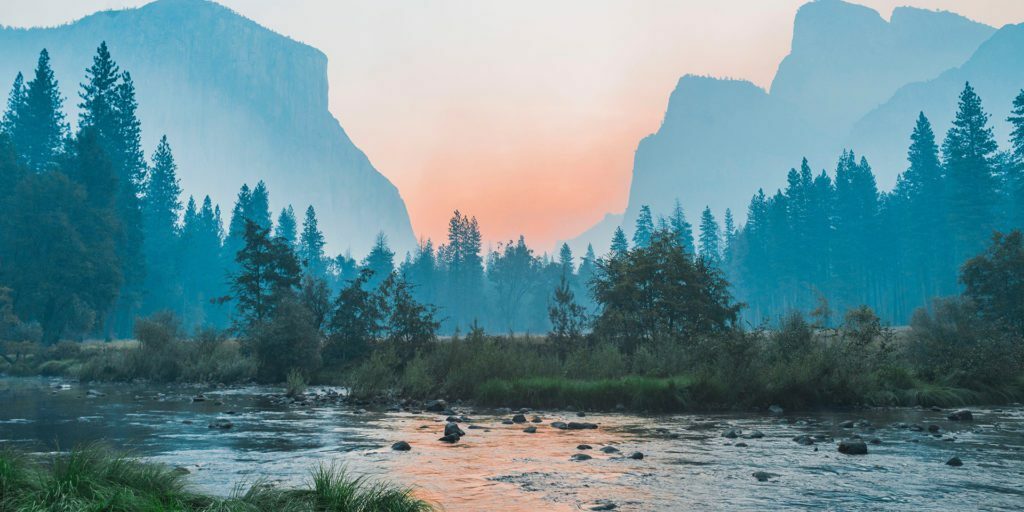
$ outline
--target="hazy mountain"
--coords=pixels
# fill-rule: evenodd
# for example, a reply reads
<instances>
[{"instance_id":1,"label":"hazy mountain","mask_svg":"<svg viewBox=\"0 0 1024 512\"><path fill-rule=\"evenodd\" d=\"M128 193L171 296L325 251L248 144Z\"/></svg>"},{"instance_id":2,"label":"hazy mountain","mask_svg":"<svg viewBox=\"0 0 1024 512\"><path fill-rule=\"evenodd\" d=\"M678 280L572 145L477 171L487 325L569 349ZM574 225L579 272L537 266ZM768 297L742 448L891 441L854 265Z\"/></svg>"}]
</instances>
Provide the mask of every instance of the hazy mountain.
<instances>
[{"instance_id":1,"label":"hazy mountain","mask_svg":"<svg viewBox=\"0 0 1024 512\"><path fill-rule=\"evenodd\" d=\"M201 0L161 0L137 9L101 12L67 25L52 28L0 29L0 79L9 84L19 70L30 76L40 49L48 48L72 120L77 119L78 87L98 45L105 40L121 68L130 71L136 84L144 146L151 152L162 134L167 134L179 164L180 175L185 194L210 195L228 215L240 184L266 180L275 212L289 202L300 212L310 203L315 206L331 250L365 254L379 229L384 231L397 250L413 247L414 239L406 207L396 188L374 168L364 153L356 147L328 109L327 57L316 49L273 32L217 4Z\"/></svg>"},{"instance_id":2,"label":"hazy mountain","mask_svg":"<svg viewBox=\"0 0 1024 512\"><path fill-rule=\"evenodd\" d=\"M1010 129L1005 120L1012 106L1012 101L1024 84L1024 25L1007 25L998 31L977 49L973 56L961 66L949 70L934 79L907 85L896 92L891 99L868 114L854 126L850 139L852 146L866 148L879 176L879 185L888 188L895 182L896 174L905 170L907 149L911 129L918 113L923 111L933 123L935 132L940 141L950 126L955 115L958 96L963 89L965 82L969 81L981 98L986 111L990 114L997 139L1005 149Z\"/></svg>"},{"instance_id":3,"label":"hazy mountain","mask_svg":"<svg viewBox=\"0 0 1024 512\"><path fill-rule=\"evenodd\" d=\"M849 144L849 132L857 120L892 97L901 86L932 78L964 62L996 30L951 13L898 7L888 22L872 9L835 0L821 0L803 5L796 15L791 52L781 63L769 93L747 81L684 76L672 93L660 130L642 140L636 150L629 199L623 222L630 233L640 207L647 203L655 213L668 214L678 197L693 225L701 210L708 204L720 221L725 208L731 208L739 221L745 219L748 201L759 187L771 192L785 184L786 170L800 165L801 158L807 156L814 170L833 169L840 151ZM571 242L575 251L591 242L599 252L607 250L609 240L581 236ZM898 131L903 148L912 126L913 116L890 127ZM873 148L857 145L853 148L872 159ZM956 105L954 96L945 101Z\"/></svg>"}]
</instances>

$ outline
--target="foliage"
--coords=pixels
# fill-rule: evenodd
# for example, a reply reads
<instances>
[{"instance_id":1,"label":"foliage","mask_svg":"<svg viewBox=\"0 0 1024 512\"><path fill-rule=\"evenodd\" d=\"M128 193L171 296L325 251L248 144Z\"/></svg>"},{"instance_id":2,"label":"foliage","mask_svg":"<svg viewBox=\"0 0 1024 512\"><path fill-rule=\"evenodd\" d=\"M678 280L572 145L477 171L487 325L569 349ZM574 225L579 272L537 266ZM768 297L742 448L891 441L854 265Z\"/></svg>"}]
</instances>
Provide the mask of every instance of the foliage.
<instances>
[{"instance_id":1,"label":"foliage","mask_svg":"<svg viewBox=\"0 0 1024 512\"><path fill-rule=\"evenodd\" d=\"M627 352L633 352L639 346L657 339L681 339L697 337L727 329L735 320L740 307L732 303L727 284L720 272L702 259L694 260L686 254L676 238L666 231L660 231L653 237L649 246L636 247L623 255L599 261L597 274L592 283L592 289L601 311L595 322L595 334L616 343Z\"/></svg>"},{"instance_id":2,"label":"foliage","mask_svg":"<svg viewBox=\"0 0 1024 512\"><path fill-rule=\"evenodd\" d=\"M47 463L38 463L21 454L8 450L0 451L0 510L95 510L128 511L153 510L197 511L350 512L415 512L432 510L428 503L413 496L411 490L380 482L373 482L361 477L350 477L341 467L321 465L311 471L308 488L281 489L259 480L246 490L239 488L231 497L223 498L204 495L191 491L182 473L162 465L145 462L94 445L55 455Z\"/></svg>"},{"instance_id":3,"label":"foliage","mask_svg":"<svg viewBox=\"0 0 1024 512\"><path fill-rule=\"evenodd\" d=\"M1024 236L1019 229L1006 234L998 233L993 234L992 242L985 252L967 261L962 267L961 280L965 287L964 295L978 307L978 313L983 319L1020 336L1024 336L1024 275Z\"/></svg>"}]
</instances>

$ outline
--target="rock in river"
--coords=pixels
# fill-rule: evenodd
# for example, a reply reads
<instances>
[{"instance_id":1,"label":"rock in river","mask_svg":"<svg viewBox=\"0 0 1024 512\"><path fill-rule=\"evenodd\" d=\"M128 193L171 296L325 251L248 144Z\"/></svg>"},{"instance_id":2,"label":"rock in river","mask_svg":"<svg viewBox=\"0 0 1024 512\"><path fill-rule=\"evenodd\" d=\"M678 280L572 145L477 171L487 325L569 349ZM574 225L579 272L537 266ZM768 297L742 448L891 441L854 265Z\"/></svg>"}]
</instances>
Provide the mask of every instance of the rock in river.
<instances>
[{"instance_id":1,"label":"rock in river","mask_svg":"<svg viewBox=\"0 0 1024 512\"><path fill-rule=\"evenodd\" d=\"M740 434L742 432L738 429L729 429L721 434L721 437L732 439L733 439L737 438Z\"/></svg>"},{"instance_id":2,"label":"rock in river","mask_svg":"<svg viewBox=\"0 0 1024 512\"><path fill-rule=\"evenodd\" d=\"M619 451L617 448L610 446L605 446L599 449L601 451L606 454L619 453Z\"/></svg>"},{"instance_id":3,"label":"rock in river","mask_svg":"<svg viewBox=\"0 0 1024 512\"><path fill-rule=\"evenodd\" d=\"M392 444L392 449L396 451L408 451L412 449L409 443L405 441L400 441Z\"/></svg>"},{"instance_id":4,"label":"rock in river","mask_svg":"<svg viewBox=\"0 0 1024 512\"><path fill-rule=\"evenodd\" d=\"M438 399L429 401L424 404L424 410L432 412L441 412L447 410L447 403L443 400Z\"/></svg>"},{"instance_id":5,"label":"rock in river","mask_svg":"<svg viewBox=\"0 0 1024 512\"><path fill-rule=\"evenodd\" d=\"M847 439L839 443L838 450L841 453L852 455L860 455L867 454L868 452L866 443L860 439Z\"/></svg>"},{"instance_id":6,"label":"rock in river","mask_svg":"<svg viewBox=\"0 0 1024 512\"><path fill-rule=\"evenodd\" d=\"M455 443L459 441L461 437L456 434L449 434L439 438L439 442L440 441L448 443Z\"/></svg>"},{"instance_id":7,"label":"rock in river","mask_svg":"<svg viewBox=\"0 0 1024 512\"><path fill-rule=\"evenodd\" d=\"M581 444L577 446L578 451L579 450L589 450L593 448L589 445L585 444Z\"/></svg>"},{"instance_id":8,"label":"rock in river","mask_svg":"<svg viewBox=\"0 0 1024 512\"><path fill-rule=\"evenodd\" d=\"M233 423L226 419L217 419L208 424L208 428L215 429L229 429L233 427Z\"/></svg>"},{"instance_id":9,"label":"rock in river","mask_svg":"<svg viewBox=\"0 0 1024 512\"><path fill-rule=\"evenodd\" d=\"M761 482L765 482L770 480L770 479L779 476L776 474L763 471L757 471L752 474L752 476Z\"/></svg>"},{"instance_id":10,"label":"rock in river","mask_svg":"<svg viewBox=\"0 0 1024 512\"><path fill-rule=\"evenodd\" d=\"M466 435L465 432L460 429L457 423L450 422L445 425L444 434L446 436L453 435L461 437Z\"/></svg>"},{"instance_id":11,"label":"rock in river","mask_svg":"<svg viewBox=\"0 0 1024 512\"><path fill-rule=\"evenodd\" d=\"M536 427L534 426L529 426L523 430L523 432L528 433L536 433L537 431Z\"/></svg>"},{"instance_id":12,"label":"rock in river","mask_svg":"<svg viewBox=\"0 0 1024 512\"><path fill-rule=\"evenodd\" d=\"M629 457L630 459L639 460L643 460L645 455L641 452L637 451L638 452L633 452Z\"/></svg>"},{"instance_id":13,"label":"rock in river","mask_svg":"<svg viewBox=\"0 0 1024 512\"><path fill-rule=\"evenodd\" d=\"M960 458L956 456L955 456L951 458L946 462L947 465L957 467L962 466L963 464Z\"/></svg>"},{"instance_id":14,"label":"rock in river","mask_svg":"<svg viewBox=\"0 0 1024 512\"><path fill-rule=\"evenodd\" d=\"M579 454L574 454L571 456L571 460L576 461L583 461L592 459L592 457L591 456L586 454L578 453Z\"/></svg>"},{"instance_id":15,"label":"rock in river","mask_svg":"<svg viewBox=\"0 0 1024 512\"><path fill-rule=\"evenodd\" d=\"M973 421L973 415L971 411L965 409L961 409L953 412L949 414L947 418L952 421Z\"/></svg>"},{"instance_id":16,"label":"rock in river","mask_svg":"<svg viewBox=\"0 0 1024 512\"><path fill-rule=\"evenodd\" d=\"M551 427L558 429L564 430L568 428L568 425L564 422L559 421L555 421L551 423Z\"/></svg>"},{"instance_id":17,"label":"rock in river","mask_svg":"<svg viewBox=\"0 0 1024 512\"><path fill-rule=\"evenodd\" d=\"M524 414L517 414L512 417L512 422L517 423L525 423L527 420Z\"/></svg>"},{"instance_id":18,"label":"rock in river","mask_svg":"<svg viewBox=\"0 0 1024 512\"><path fill-rule=\"evenodd\" d=\"M566 427L571 430L594 429L598 428L598 424L583 422L569 422Z\"/></svg>"}]
</instances>

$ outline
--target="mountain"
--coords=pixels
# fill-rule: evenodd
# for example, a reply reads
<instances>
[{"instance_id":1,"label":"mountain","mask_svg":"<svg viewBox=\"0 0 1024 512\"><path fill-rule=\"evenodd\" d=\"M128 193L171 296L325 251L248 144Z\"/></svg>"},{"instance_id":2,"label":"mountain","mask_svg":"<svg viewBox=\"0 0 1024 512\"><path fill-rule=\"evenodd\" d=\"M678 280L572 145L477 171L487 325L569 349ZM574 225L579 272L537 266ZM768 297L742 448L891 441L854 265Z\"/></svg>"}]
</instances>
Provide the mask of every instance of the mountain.
<instances>
[{"instance_id":1,"label":"mountain","mask_svg":"<svg viewBox=\"0 0 1024 512\"><path fill-rule=\"evenodd\" d=\"M814 169L833 168L840 151L850 142L849 133L860 118L888 100L901 88L910 83L932 79L949 69L964 63L996 30L951 13L899 7L887 22L873 9L836 0L820 0L803 5L796 14L791 51L781 63L768 92L747 81L683 75L670 97L664 119L657 132L642 139L636 150L627 209L623 218L624 229L630 233L641 205L649 205L656 214L668 214L678 198L692 224L705 206L710 206L720 221L726 207L742 222L751 196L761 187L770 193L785 184L786 170L798 166L805 155ZM569 243L575 251L591 242L599 252L606 250L610 241L581 236ZM904 145L913 123L913 117L892 125L901 133L899 140ZM856 151L872 158L872 148L857 146Z\"/></svg>"},{"instance_id":2,"label":"mountain","mask_svg":"<svg viewBox=\"0 0 1024 512\"><path fill-rule=\"evenodd\" d=\"M210 195L225 213L225 223L241 184L266 181L275 211L289 203L300 213L308 203L314 206L332 252L367 253L378 231L384 231L394 248L403 251L414 246L415 241L407 211L396 187L377 171L328 110L327 57L320 51L271 31L218 4L202 0L160 0L136 9L100 12L64 26L49 28L0 28L0 78L12 80L19 70L30 76L40 49L48 48L71 121L77 120L78 87L99 43L105 40L121 68L130 72L136 85L144 147L151 153L162 133L168 136L178 163L182 186L186 194Z\"/></svg>"},{"instance_id":3,"label":"mountain","mask_svg":"<svg viewBox=\"0 0 1024 512\"><path fill-rule=\"evenodd\" d=\"M966 82L970 82L983 101L984 107L990 115L995 134L1002 147L1006 148L1010 129L1005 120L1011 108L1013 99L1024 85L1024 24L1004 26L989 39L962 65L949 70L930 80L909 84L899 89L889 100L872 111L854 125L849 138L853 146L865 148L876 167L883 170L879 175L880 186L891 187L897 174L905 169L907 147L914 120L920 111L930 118L939 143L951 125L957 108L957 99Z\"/></svg>"}]
</instances>

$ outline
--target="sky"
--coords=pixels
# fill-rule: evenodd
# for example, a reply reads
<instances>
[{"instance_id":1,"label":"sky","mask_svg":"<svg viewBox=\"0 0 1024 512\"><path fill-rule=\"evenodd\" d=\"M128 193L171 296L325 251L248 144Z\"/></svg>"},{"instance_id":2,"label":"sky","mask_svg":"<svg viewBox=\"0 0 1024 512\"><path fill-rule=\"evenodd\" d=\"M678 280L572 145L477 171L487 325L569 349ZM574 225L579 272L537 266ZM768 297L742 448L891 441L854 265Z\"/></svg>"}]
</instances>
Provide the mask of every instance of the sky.
<instances>
[{"instance_id":1,"label":"sky","mask_svg":"<svg viewBox=\"0 0 1024 512\"><path fill-rule=\"evenodd\" d=\"M478 217L485 239L494 244L524 234L531 245L545 250L588 229L609 212L621 212L626 205L634 151L640 139L658 129L676 80L686 73L747 79L767 89L790 45L793 19L803 0L342 0L219 0L224 5L280 33L321 49L329 58L330 110L375 166L397 186L406 202L417 236L443 239L453 209ZM99 10L143 5L148 0L0 0L0 24L15 26L49 26L67 22ZM952 11L994 26L1024 21L1024 0L862 0L855 2L877 9L886 20L895 6L904 5Z\"/></svg>"}]
</instances>

